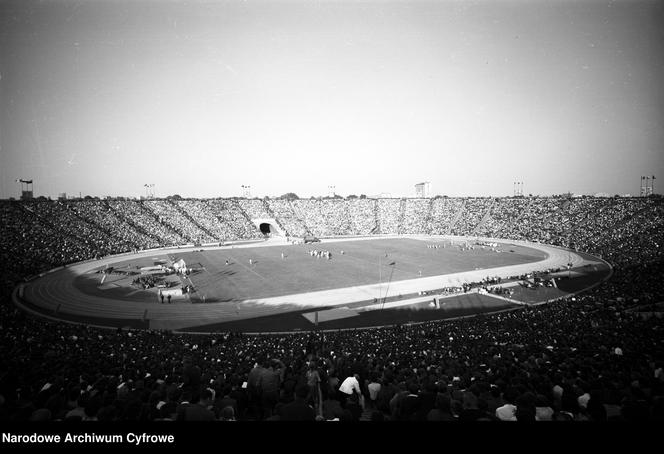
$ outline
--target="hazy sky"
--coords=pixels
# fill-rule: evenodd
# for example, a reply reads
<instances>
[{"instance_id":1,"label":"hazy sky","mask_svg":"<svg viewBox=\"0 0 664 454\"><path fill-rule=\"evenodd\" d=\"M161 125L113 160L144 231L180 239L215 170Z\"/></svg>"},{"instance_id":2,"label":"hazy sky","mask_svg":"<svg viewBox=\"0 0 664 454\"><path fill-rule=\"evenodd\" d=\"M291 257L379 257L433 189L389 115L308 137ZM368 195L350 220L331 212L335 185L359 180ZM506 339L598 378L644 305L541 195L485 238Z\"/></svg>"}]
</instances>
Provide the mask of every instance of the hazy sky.
<instances>
[{"instance_id":1,"label":"hazy sky","mask_svg":"<svg viewBox=\"0 0 664 454\"><path fill-rule=\"evenodd\" d=\"M339 194L413 196L415 183L430 180L433 195L512 195L514 181L523 181L525 193L547 195L565 192L638 194L640 175L656 175L655 193L664 185L664 1L368 1L364 2L294 1L20 1L0 1L0 198L19 195L18 178L35 179L35 195L143 195L145 183L153 183L156 196L225 197L241 195L241 185L251 185L253 195L326 195L331 184Z\"/></svg>"}]
</instances>

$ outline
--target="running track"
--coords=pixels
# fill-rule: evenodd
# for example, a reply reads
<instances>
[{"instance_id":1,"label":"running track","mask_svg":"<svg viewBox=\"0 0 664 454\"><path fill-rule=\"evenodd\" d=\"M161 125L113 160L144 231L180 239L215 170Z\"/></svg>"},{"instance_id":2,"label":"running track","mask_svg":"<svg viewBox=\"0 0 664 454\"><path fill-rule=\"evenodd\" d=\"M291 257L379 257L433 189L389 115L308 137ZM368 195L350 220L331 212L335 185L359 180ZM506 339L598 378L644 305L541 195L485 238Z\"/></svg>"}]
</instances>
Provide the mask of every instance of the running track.
<instances>
[{"instance_id":1,"label":"running track","mask_svg":"<svg viewBox=\"0 0 664 454\"><path fill-rule=\"evenodd\" d=\"M21 285L24 299L52 317L58 318L55 312L58 307L58 314L73 314L101 319L126 319L143 320L145 313L151 329L167 329L174 330L222 322L254 318L310 308L348 305L354 302L373 299L377 295L385 295L388 283L384 283L258 299L248 299L244 301L200 304L159 304L155 302L126 301L84 294L73 285L75 277L124 258L152 257L155 253L166 254L172 251L182 252L201 249L192 247L143 251L137 254L126 254L75 264L46 273L36 279ZM479 238L483 240L518 244L540 250L547 254L547 258L536 262L393 282L389 283L389 296L432 290L447 286L456 286L464 282L480 281L488 275L505 278L548 268L565 268L569 261L576 267L595 262L585 259L579 255L553 246L521 241ZM407 237L427 241L447 239L462 241L467 238L451 236L429 236L403 235ZM269 241L260 245L268 247L284 244ZM20 298L14 298L18 305L29 311L38 313L21 304ZM347 241L348 237L339 240L331 239L323 242ZM234 247L257 247L256 243ZM205 249L222 249L226 247ZM467 239L473 241L478 238Z\"/></svg>"}]
</instances>

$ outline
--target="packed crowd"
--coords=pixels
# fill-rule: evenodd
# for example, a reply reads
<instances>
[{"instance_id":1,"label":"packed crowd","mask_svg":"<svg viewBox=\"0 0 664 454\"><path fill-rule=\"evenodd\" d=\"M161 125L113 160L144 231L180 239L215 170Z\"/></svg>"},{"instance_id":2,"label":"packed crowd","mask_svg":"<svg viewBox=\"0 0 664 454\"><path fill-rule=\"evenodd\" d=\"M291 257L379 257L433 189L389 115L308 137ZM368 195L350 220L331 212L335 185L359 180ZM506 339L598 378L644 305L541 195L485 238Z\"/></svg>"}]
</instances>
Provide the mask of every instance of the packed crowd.
<instances>
[{"instance_id":1,"label":"packed crowd","mask_svg":"<svg viewBox=\"0 0 664 454\"><path fill-rule=\"evenodd\" d=\"M427 225L469 236L474 230L486 236L545 241L600 253L618 267L612 279L584 295L551 304L469 319L357 331L254 336L229 333L201 336L149 331L113 331L46 321L25 315L10 304L11 286L21 278L62 264L159 245L181 244L202 238L200 231L231 240L259 237L240 201L223 199L168 202L171 206L134 201L0 202L0 219L4 225L0 244L3 261L10 264L3 276L0 310L0 420L166 420L177 419L461 420L662 420L664 411L664 349L661 318L643 319L625 309L662 302L664 292L656 278L664 271L661 251L664 210L661 200L651 199L501 199L436 199L416 204L423 212L412 209L409 200L283 201L266 202L273 214L290 213L290 220L283 225L303 228L325 216L318 233L367 234L379 226L382 233L408 233ZM502 282L490 279L477 284L489 287ZM269 215L265 203L254 207ZM536 274L516 278L544 277Z\"/></svg>"},{"instance_id":2,"label":"packed crowd","mask_svg":"<svg viewBox=\"0 0 664 454\"><path fill-rule=\"evenodd\" d=\"M660 300L664 294L658 282L644 277L664 270L661 262L644 266L634 266L619 270L611 281L583 295L542 306L460 320L366 330L253 336L228 333L204 336L148 331L104 330L83 326L48 322L25 315L8 304L0 305L0 420L285 420L374 420L485 421L611 420L640 421L664 419L664 333L661 319L643 319L626 311L637 300Z\"/></svg>"},{"instance_id":3,"label":"packed crowd","mask_svg":"<svg viewBox=\"0 0 664 454\"><path fill-rule=\"evenodd\" d=\"M295 210L291 201L282 199L277 199L275 200L270 200L269 204L273 213L280 221L288 236L303 237L311 234L303 221L295 212Z\"/></svg>"},{"instance_id":4,"label":"packed crowd","mask_svg":"<svg viewBox=\"0 0 664 454\"><path fill-rule=\"evenodd\" d=\"M403 214L402 209L402 200L398 199L377 199L377 223L380 233L385 234L394 234L399 233L399 226L401 218ZM419 216L424 216L424 213L420 213Z\"/></svg>"},{"instance_id":5,"label":"packed crowd","mask_svg":"<svg viewBox=\"0 0 664 454\"><path fill-rule=\"evenodd\" d=\"M496 232L501 232L505 230L513 223L518 223L522 214L527 213L531 199L520 198L506 199L497 199L495 203L491 205L489 214L485 222L475 228L475 233L480 236L492 236Z\"/></svg>"},{"instance_id":6,"label":"packed crowd","mask_svg":"<svg viewBox=\"0 0 664 454\"><path fill-rule=\"evenodd\" d=\"M487 215L493 204L495 199L487 198L467 198L458 217L451 227L451 233L455 235L470 235L474 234L476 228L484 219Z\"/></svg>"},{"instance_id":7,"label":"packed crowd","mask_svg":"<svg viewBox=\"0 0 664 454\"><path fill-rule=\"evenodd\" d=\"M197 244L206 243L210 243L218 240L209 233L198 223L197 219L193 218L187 211L180 209L176 203L170 200L148 200L142 204L155 215L159 221L167 226L189 242Z\"/></svg>"},{"instance_id":8,"label":"packed crowd","mask_svg":"<svg viewBox=\"0 0 664 454\"><path fill-rule=\"evenodd\" d=\"M575 248L601 256L617 266L662 259L664 208L663 199L643 198L436 198L432 199L306 199L292 201L279 199L251 200L242 199L136 200L105 200L0 202L0 214L5 232L0 241L0 253L5 262L12 262L9 281L65 264L112 254L157 247L238 240L258 239L264 236L250 219L273 216L289 236L315 235L319 237L339 235L368 235L374 233L448 233L534 241Z\"/></svg>"},{"instance_id":9,"label":"packed crowd","mask_svg":"<svg viewBox=\"0 0 664 454\"><path fill-rule=\"evenodd\" d=\"M172 246L182 244L186 244L188 241L172 228L169 228L163 219L160 220L153 212L149 210L140 201L122 200L109 200L96 202L100 204L105 203L122 219L139 231L147 234L159 241L160 246Z\"/></svg>"},{"instance_id":10,"label":"packed crowd","mask_svg":"<svg viewBox=\"0 0 664 454\"><path fill-rule=\"evenodd\" d=\"M369 199L355 199L353 200L347 200L349 221L350 222L349 231L350 235L365 235L373 231L377 227L376 201Z\"/></svg>"},{"instance_id":11,"label":"packed crowd","mask_svg":"<svg viewBox=\"0 0 664 454\"><path fill-rule=\"evenodd\" d=\"M403 218L399 229L399 233L425 234L427 231L428 217L426 213L430 213L430 207L433 202L433 199L413 199L408 201L405 205ZM425 213L425 216L419 215L419 213Z\"/></svg>"},{"instance_id":12,"label":"packed crowd","mask_svg":"<svg viewBox=\"0 0 664 454\"><path fill-rule=\"evenodd\" d=\"M433 200L431 207L431 210L427 224L427 232L438 235L446 234L450 234L450 228L461 214L464 203L464 199L454 198L438 198Z\"/></svg>"},{"instance_id":13,"label":"packed crowd","mask_svg":"<svg viewBox=\"0 0 664 454\"><path fill-rule=\"evenodd\" d=\"M201 210L208 211L217 218L217 228L222 230L221 240L256 239L262 236L256 227L251 222L246 213L239 204L237 200L229 199L213 199L211 200L196 200L190 201L195 205L202 205Z\"/></svg>"}]
</instances>

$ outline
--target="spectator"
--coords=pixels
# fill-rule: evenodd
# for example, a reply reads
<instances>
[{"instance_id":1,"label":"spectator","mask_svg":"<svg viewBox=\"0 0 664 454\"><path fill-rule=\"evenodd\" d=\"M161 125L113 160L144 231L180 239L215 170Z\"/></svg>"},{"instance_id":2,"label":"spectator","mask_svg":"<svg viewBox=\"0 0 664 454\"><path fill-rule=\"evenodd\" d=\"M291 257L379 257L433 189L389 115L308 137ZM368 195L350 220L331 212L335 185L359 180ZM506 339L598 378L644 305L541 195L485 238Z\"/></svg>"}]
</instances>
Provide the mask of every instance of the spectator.
<instances>
[{"instance_id":1,"label":"spectator","mask_svg":"<svg viewBox=\"0 0 664 454\"><path fill-rule=\"evenodd\" d=\"M341 398L340 400L343 407L348 397L354 394L361 394L361 391L359 381L359 374L354 374L354 375L347 377L342 383L339 388L339 394Z\"/></svg>"},{"instance_id":2,"label":"spectator","mask_svg":"<svg viewBox=\"0 0 664 454\"><path fill-rule=\"evenodd\" d=\"M296 388L295 395L295 401L285 405L281 409L281 420L290 421L314 421L316 417L314 409L306 402L310 391L308 385L300 385Z\"/></svg>"}]
</instances>

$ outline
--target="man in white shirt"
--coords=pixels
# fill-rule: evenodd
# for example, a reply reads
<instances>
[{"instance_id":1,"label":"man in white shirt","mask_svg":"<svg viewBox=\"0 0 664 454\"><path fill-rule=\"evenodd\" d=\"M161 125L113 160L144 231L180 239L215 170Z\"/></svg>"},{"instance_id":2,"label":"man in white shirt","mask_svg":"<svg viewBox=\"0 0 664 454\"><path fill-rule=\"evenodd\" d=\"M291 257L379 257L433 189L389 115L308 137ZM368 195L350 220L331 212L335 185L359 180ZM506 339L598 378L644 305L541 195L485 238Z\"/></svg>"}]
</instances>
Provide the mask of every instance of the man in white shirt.
<instances>
[{"instance_id":1,"label":"man in white shirt","mask_svg":"<svg viewBox=\"0 0 664 454\"><path fill-rule=\"evenodd\" d=\"M353 376L349 376L343 381L339 389L339 391L348 395L351 395L355 389L358 394L361 393L359 382L359 374L354 374Z\"/></svg>"},{"instance_id":2,"label":"man in white shirt","mask_svg":"<svg viewBox=\"0 0 664 454\"><path fill-rule=\"evenodd\" d=\"M359 395L361 395L361 391L359 383L359 374L354 374L353 376L349 376L344 380L339 388L340 396L342 400L342 406L345 406L345 400L355 392Z\"/></svg>"},{"instance_id":3,"label":"man in white shirt","mask_svg":"<svg viewBox=\"0 0 664 454\"><path fill-rule=\"evenodd\" d=\"M512 404L508 403L498 408L497 407L495 414L498 419L502 421L516 421L516 406Z\"/></svg>"},{"instance_id":4,"label":"man in white shirt","mask_svg":"<svg viewBox=\"0 0 664 454\"><path fill-rule=\"evenodd\" d=\"M503 395L504 405L496 409L495 415L499 420L504 421L516 421L516 411L517 407L514 404L519 393L513 388L508 388Z\"/></svg>"},{"instance_id":5,"label":"man in white shirt","mask_svg":"<svg viewBox=\"0 0 664 454\"><path fill-rule=\"evenodd\" d=\"M381 385L375 377L373 377L373 378L370 382L367 387L369 392L369 399L370 403L374 406L381 388Z\"/></svg>"}]
</instances>

